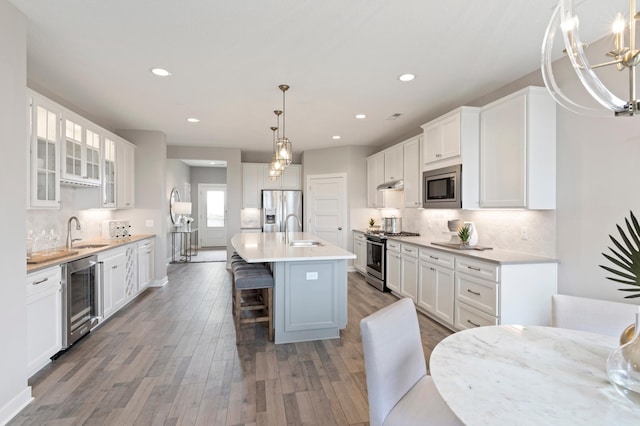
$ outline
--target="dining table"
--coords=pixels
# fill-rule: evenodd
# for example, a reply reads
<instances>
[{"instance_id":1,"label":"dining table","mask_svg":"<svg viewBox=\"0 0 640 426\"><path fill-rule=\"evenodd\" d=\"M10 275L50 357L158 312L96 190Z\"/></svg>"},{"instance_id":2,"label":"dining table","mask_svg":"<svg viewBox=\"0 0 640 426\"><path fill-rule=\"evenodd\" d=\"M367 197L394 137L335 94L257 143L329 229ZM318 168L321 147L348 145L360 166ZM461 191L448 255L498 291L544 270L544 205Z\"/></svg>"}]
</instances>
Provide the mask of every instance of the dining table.
<instances>
[{"instance_id":1,"label":"dining table","mask_svg":"<svg viewBox=\"0 0 640 426\"><path fill-rule=\"evenodd\" d=\"M618 338L581 331L551 327L510 325L499 325L474 328L455 333L442 340L434 349L429 359L430 374L439 393L450 408L465 425L640 425L640 395L632 393L625 396L608 380L606 366L608 356L618 345Z\"/></svg>"}]
</instances>

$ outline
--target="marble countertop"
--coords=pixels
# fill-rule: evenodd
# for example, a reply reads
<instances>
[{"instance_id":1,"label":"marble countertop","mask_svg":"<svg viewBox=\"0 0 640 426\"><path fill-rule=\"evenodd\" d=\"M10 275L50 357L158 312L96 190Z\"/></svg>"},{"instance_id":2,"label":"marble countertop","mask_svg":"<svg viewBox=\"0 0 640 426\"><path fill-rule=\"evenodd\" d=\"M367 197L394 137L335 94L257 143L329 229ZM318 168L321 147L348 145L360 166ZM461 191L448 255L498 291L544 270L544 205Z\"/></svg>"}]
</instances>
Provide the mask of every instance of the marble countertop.
<instances>
[{"instance_id":1,"label":"marble countertop","mask_svg":"<svg viewBox=\"0 0 640 426\"><path fill-rule=\"evenodd\" d=\"M278 232L276 233L238 233L233 236L231 242L234 248L239 255L248 262L278 262L291 261L355 259L356 255L348 251L338 247L319 238L312 234L305 232L293 232L289 234L290 241L299 240L310 240L319 241L322 245L315 247L293 247L284 242L284 233Z\"/></svg>"},{"instance_id":2,"label":"marble countertop","mask_svg":"<svg viewBox=\"0 0 640 426\"><path fill-rule=\"evenodd\" d=\"M617 338L592 333L558 328L503 325L476 328L459 332L449 336L439 343L432 352L429 363L434 384L447 404L465 425L567 425L571 424L622 425L638 424L640 406L619 394L607 378L606 367L607 356L617 347Z\"/></svg>"},{"instance_id":3,"label":"marble countertop","mask_svg":"<svg viewBox=\"0 0 640 426\"><path fill-rule=\"evenodd\" d=\"M57 251L61 254L70 253L61 257L56 257L49 261L40 262L35 264L27 264L27 273L36 271L72 261L104 251L150 238L154 238L155 234L140 234L138 235L133 235L127 238L115 239L96 239L75 241L73 245L105 245L101 247L89 248L77 248L73 247L69 250L63 247L57 249L53 251L54 257Z\"/></svg>"},{"instance_id":4,"label":"marble countertop","mask_svg":"<svg viewBox=\"0 0 640 426\"><path fill-rule=\"evenodd\" d=\"M559 263L558 259L507 250L495 248L487 250L460 250L434 245L432 240L422 236L412 237L388 236L389 240L399 241L427 248L441 251L461 256L464 256L482 261L486 261L503 265L513 264L542 263ZM366 230L360 229L354 229L352 230L367 234Z\"/></svg>"}]
</instances>

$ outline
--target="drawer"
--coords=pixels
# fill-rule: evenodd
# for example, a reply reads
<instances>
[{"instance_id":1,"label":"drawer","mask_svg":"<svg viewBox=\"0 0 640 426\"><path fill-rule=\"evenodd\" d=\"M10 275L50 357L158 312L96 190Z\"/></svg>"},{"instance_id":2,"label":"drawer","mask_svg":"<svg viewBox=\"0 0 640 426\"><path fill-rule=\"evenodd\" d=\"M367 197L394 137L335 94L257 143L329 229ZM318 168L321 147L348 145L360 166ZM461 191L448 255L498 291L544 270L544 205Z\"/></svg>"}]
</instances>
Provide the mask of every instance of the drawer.
<instances>
[{"instance_id":1,"label":"drawer","mask_svg":"<svg viewBox=\"0 0 640 426\"><path fill-rule=\"evenodd\" d=\"M56 266L54 267L39 271L30 273L27 276L27 295L29 295L55 287L59 286L61 281L61 266Z\"/></svg>"},{"instance_id":2,"label":"drawer","mask_svg":"<svg viewBox=\"0 0 640 426\"><path fill-rule=\"evenodd\" d=\"M472 276L457 272L456 275L456 301L460 301L472 306L490 315L495 316L499 316L498 302L499 284Z\"/></svg>"},{"instance_id":3,"label":"drawer","mask_svg":"<svg viewBox=\"0 0 640 426\"><path fill-rule=\"evenodd\" d=\"M480 278L495 282L499 282L499 265L496 264L483 262L467 258L462 256L458 256L456 264L456 270Z\"/></svg>"},{"instance_id":4,"label":"drawer","mask_svg":"<svg viewBox=\"0 0 640 426\"><path fill-rule=\"evenodd\" d=\"M401 246L401 255L414 258L418 258L418 256L419 248L416 246L408 244L402 243Z\"/></svg>"},{"instance_id":5,"label":"drawer","mask_svg":"<svg viewBox=\"0 0 640 426\"><path fill-rule=\"evenodd\" d=\"M401 243L397 241L387 240L386 247L388 251L390 251L400 253L401 249Z\"/></svg>"},{"instance_id":6,"label":"drawer","mask_svg":"<svg viewBox=\"0 0 640 426\"><path fill-rule=\"evenodd\" d=\"M445 268L454 269L455 261L454 263L455 256L445 253L441 251L424 248L419 248L419 254L420 260L426 261L432 263L445 267Z\"/></svg>"},{"instance_id":7,"label":"drawer","mask_svg":"<svg viewBox=\"0 0 640 426\"><path fill-rule=\"evenodd\" d=\"M455 329L461 330L484 326L490 326L499 324L498 318L487 314L463 303L456 302L456 310L455 319L456 317Z\"/></svg>"},{"instance_id":8,"label":"drawer","mask_svg":"<svg viewBox=\"0 0 640 426\"><path fill-rule=\"evenodd\" d=\"M366 238L364 234L359 232L354 232L353 237L354 235L354 240L363 241L363 242L366 241Z\"/></svg>"}]
</instances>

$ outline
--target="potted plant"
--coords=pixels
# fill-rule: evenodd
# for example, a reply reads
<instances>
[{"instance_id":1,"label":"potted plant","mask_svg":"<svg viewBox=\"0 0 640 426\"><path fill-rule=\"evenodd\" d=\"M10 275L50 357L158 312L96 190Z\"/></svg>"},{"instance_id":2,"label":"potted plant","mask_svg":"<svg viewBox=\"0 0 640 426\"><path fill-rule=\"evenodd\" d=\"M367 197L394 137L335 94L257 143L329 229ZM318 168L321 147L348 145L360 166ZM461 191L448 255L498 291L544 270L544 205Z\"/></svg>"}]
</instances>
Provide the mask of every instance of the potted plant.
<instances>
[{"instance_id":1,"label":"potted plant","mask_svg":"<svg viewBox=\"0 0 640 426\"><path fill-rule=\"evenodd\" d=\"M372 217L370 217L368 222L369 226L369 229L372 230L376 229L375 222L376 224L376 220Z\"/></svg>"},{"instance_id":2,"label":"potted plant","mask_svg":"<svg viewBox=\"0 0 640 426\"><path fill-rule=\"evenodd\" d=\"M615 276L606 278L609 280L631 286L634 288L619 288L618 291L631 292L624 298L635 298L640 297L640 226L632 211L630 214L630 220L625 217L625 222L628 233L628 237L620 225L616 225L622 241L620 242L610 235L609 236L618 251L611 247L609 247L613 255L601 254L620 269L616 269L608 266L598 265Z\"/></svg>"},{"instance_id":3,"label":"potted plant","mask_svg":"<svg viewBox=\"0 0 640 426\"><path fill-rule=\"evenodd\" d=\"M471 232L469 224L466 224L458 229L458 236L461 242L462 247L463 246L468 246L469 244L469 240L471 236Z\"/></svg>"}]
</instances>

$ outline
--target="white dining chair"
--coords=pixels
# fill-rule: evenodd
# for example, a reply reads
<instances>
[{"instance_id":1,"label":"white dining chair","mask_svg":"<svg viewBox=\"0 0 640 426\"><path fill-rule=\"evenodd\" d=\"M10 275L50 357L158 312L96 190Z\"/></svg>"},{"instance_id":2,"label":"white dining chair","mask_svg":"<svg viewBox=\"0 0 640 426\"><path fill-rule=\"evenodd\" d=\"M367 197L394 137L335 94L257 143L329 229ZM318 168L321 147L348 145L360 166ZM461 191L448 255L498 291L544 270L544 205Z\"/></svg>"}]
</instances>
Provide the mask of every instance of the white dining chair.
<instances>
[{"instance_id":1,"label":"white dining chair","mask_svg":"<svg viewBox=\"0 0 640 426\"><path fill-rule=\"evenodd\" d=\"M430 376L426 375L426 366L415 306L410 298L404 298L362 319L360 323L363 347L371 426L414 425L458 425L462 424L440 396Z\"/></svg>"},{"instance_id":2,"label":"white dining chair","mask_svg":"<svg viewBox=\"0 0 640 426\"><path fill-rule=\"evenodd\" d=\"M566 295L556 294L552 296L552 326L557 327L591 332L615 337L619 337L624 329L635 322L635 315L638 311L638 305L611 301Z\"/></svg>"}]
</instances>

